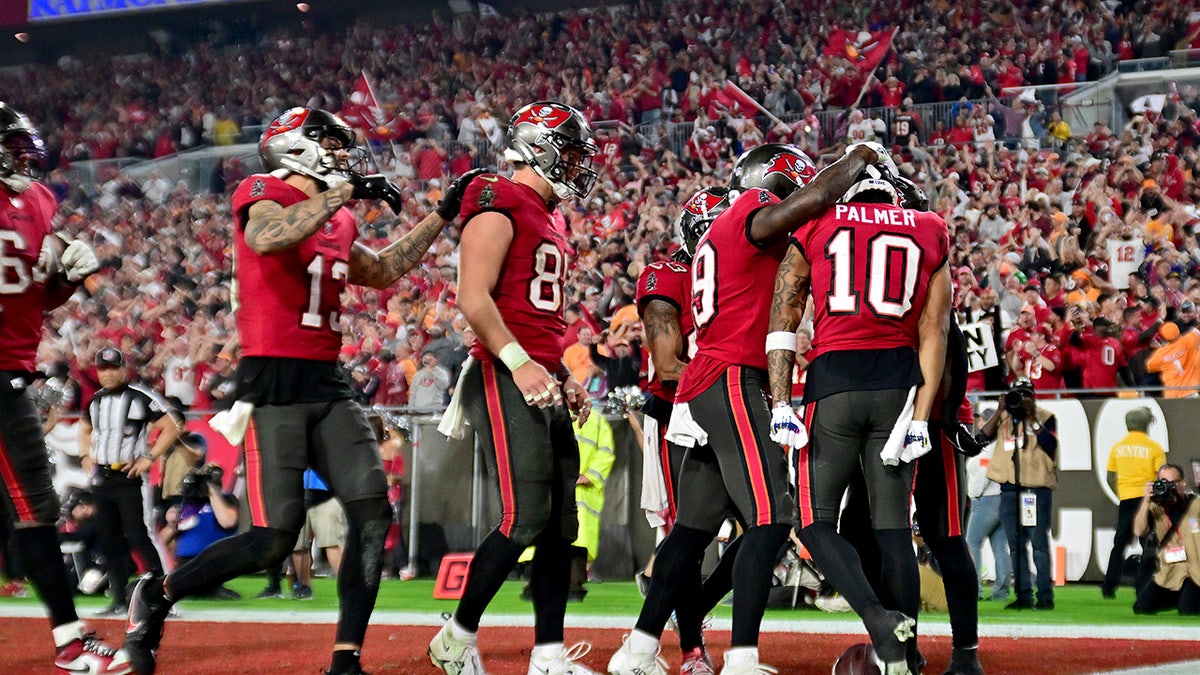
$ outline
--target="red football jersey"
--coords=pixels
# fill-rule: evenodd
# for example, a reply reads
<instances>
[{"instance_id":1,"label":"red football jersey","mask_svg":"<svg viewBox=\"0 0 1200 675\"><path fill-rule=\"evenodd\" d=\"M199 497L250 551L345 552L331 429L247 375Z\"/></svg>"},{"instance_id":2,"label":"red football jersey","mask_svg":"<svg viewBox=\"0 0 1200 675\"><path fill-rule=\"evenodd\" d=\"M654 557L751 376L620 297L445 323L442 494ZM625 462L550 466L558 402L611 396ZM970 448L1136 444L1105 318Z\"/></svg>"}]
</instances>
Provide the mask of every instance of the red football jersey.
<instances>
[{"instance_id":1,"label":"red football jersey","mask_svg":"<svg viewBox=\"0 0 1200 675\"><path fill-rule=\"evenodd\" d=\"M51 191L39 183L34 183L19 195L0 185L0 370L33 371L36 366L36 354L41 335L45 312L63 303L74 289L66 284L60 284L58 292L47 292L46 284L47 272L38 264L45 241L52 232L52 220L58 206Z\"/></svg>"},{"instance_id":2,"label":"red football jersey","mask_svg":"<svg viewBox=\"0 0 1200 675\"><path fill-rule=\"evenodd\" d=\"M1063 353L1058 347L1052 344L1048 344L1039 352L1032 354L1022 351L1020 355L1020 362L1019 373L1029 379L1039 397L1043 396L1040 392L1047 390L1055 390L1065 388L1062 372L1063 368ZM1037 356L1044 357L1054 364L1054 370L1044 368Z\"/></svg>"},{"instance_id":3,"label":"red football jersey","mask_svg":"<svg viewBox=\"0 0 1200 675\"><path fill-rule=\"evenodd\" d=\"M677 402L689 401L715 382L730 365L744 366L767 370L765 345L775 276L786 249L786 240L763 250L748 239L748 223L756 211L780 201L773 193L759 189L751 189L741 195L715 219L707 233L698 242L692 265L691 308L696 334L697 351L681 380L676 397Z\"/></svg>"},{"instance_id":4,"label":"red football jersey","mask_svg":"<svg viewBox=\"0 0 1200 675\"><path fill-rule=\"evenodd\" d=\"M1063 342L1070 362L1079 368L1082 387L1090 389L1117 389L1119 380L1117 374L1120 368L1124 367L1127 363L1121 342L1115 338L1099 336L1094 330L1088 329L1081 334L1081 345L1077 347L1071 344L1069 340Z\"/></svg>"},{"instance_id":5,"label":"red football jersey","mask_svg":"<svg viewBox=\"0 0 1200 675\"><path fill-rule=\"evenodd\" d=\"M851 203L836 205L820 218L798 229L791 239L811 265L811 295L814 305L814 334L810 362L826 352L918 346L918 321L927 300L931 277L947 262L949 243L946 223L939 215L885 204Z\"/></svg>"},{"instance_id":6,"label":"red football jersey","mask_svg":"<svg viewBox=\"0 0 1200 675\"><path fill-rule=\"evenodd\" d=\"M484 174L472 181L464 195L460 216L466 230L475 215L487 212L504 213L512 224L513 237L492 295L506 326L529 356L552 373L557 372L561 365L566 327L564 316L564 286L568 252L566 221L530 187L498 175ZM480 340L476 341L470 353L477 359L494 359Z\"/></svg>"},{"instance_id":7,"label":"red football jersey","mask_svg":"<svg viewBox=\"0 0 1200 675\"><path fill-rule=\"evenodd\" d=\"M271 254L259 255L245 243L244 229L249 208L258 201L269 200L286 207L310 198L303 191L268 173L247 177L236 189L232 199L235 227L234 242L235 308L243 355L253 357L278 357L336 362L342 343L339 311L341 294L347 285L351 248L358 234L355 218L347 208L340 208L321 229L297 246Z\"/></svg>"},{"instance_id":8,"label":"red football jersey","mask_svg":"<svg viewBox=\"0 0 1200 675\"><path fill-rule=\"evenodd\" d=\"M649 264L642 270L637 283L637 306L640 316L648 302L655 299L664 301L674 306L679 312L679 326L683 341L684 352L679 358L686 363L696 351L694 326L690 309L691 303L691 275L689 266L679 262L667 261L660 261ZM669 401L673 396L673 392L669 394L664 390L662 382L654 371L652 358L650 364L648 390L653 394Z\"/></svg>"}]
</instances>

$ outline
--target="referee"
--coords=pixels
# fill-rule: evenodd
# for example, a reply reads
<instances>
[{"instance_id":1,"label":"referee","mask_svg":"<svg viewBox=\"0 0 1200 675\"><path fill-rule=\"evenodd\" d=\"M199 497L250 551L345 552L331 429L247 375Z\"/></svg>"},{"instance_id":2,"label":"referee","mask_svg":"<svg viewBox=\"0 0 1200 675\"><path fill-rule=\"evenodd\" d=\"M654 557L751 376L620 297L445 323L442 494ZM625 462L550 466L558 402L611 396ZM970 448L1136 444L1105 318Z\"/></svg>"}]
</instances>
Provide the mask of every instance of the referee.
<instances>
[{"instance_id":1,"label":"referee","mask_svg":"<svg viewBox=\"0 0 1200 675\"><path fill-rule=\"evenodd\" d=\"M163 560L151 534L152 508L149 482L143 477L154 462L173 446L181 431L162 396L141 385L128 383L124 357L119 350L109 347L98 352L95 363L101 388L83 410L79 428L80 455L85 472L91 476L98 512L98 541L107 562L112 603L98 615L122 616L127 612L126 591L129 576L134 570L129 556L133 554L149 572L163 574ZM155 428L160 432L151 447L147 440Z\"/></svg>"}]
</instances>

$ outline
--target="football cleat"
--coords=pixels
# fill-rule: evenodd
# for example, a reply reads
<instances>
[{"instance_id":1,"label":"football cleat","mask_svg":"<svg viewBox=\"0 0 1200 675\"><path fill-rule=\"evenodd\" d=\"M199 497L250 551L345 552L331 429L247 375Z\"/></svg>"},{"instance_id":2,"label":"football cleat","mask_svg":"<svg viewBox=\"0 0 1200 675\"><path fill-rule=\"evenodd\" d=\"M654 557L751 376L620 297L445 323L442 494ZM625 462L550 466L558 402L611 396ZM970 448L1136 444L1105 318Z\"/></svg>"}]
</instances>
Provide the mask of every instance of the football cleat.
<instances>
[{"instance_id":1,"label":"football cleat","mask_svg":"<svg viewBox=\"0 0 1200 675\"><path fill-rule=\"evenodd\" d=\"M651 654L637 655L630 648L627 635L620 649L611 657L607 667L608 675L668 675L668 665L659 655L658 650Z\"/></svg>"},{"instance_id":2,"label":"football cleat","mask_svg":"<svg viewBox=\"0 0 1200 675\"><path fill-rule=\"evenodd\" d=\"M591 649L590 643L581 641L568 648L564 648L546 663L538 664L532 657L528 671L528 675L598 675L596 672L576 661L586 655Z\"/></svg>"},{"instance_id":3,"label":"football cleat","mask_svg":"<svg viewBox=\"0 0 1200 675\"><path fill-rule=\"evenodd\" d=\"M116 657L117 651L101 642L91 633L82 633L79 637L58 648L56 652L55 664L56 672L62 675L123 675L131 672L131 665Z\"/></svg>"},{"instance_id":4,"label":"football cleat","mask_svg":"<svg viewBox=\"0 0 1200 675\"><path fill-rule=\"evenodd\" d=\"M915 635L915 620L898 611L882 611L873 615L870 621L863 617L882 671L886 675L906 675L910 673L906 658L907 647L905 643Z\"/></svg>"},{"instance_id":5,"label":"football cleat","mask_svg":"<svg viewBox=\"0 0 1200 675\"><path fill-rule=\"evenodd\" d=\"M467 638L459 638L454 635L448 621L430 642L428 653L433 664L449 675L488 675L482 664L475 636Z\"/></svg>"},{"instance_id":6,"label":"football cleat","mask_svg":"<svg viewBox=\"0 0 1200 675\"><path fill-rule=\"evenodd\" d=\"M944 675L984 675L984 671L978 657L978 649L954 648L952 653L952 657L949 665Z\"/></svg>"},{"instance_id":7,"label":"football cleat","mask_svg":"<svg viewBox=\"0 0 1200 675\"><path fill-rule=\"evenodd\" d=\"M706 650L702 647L697 647L683 654L683 658L680 670L680 675L715 675L716 673L713 663Z\"/></svg>"},{"instance_id":8,"label":"football cleat","mask_svg":"<svg viewBox=\"0 0 1200 675\"><path fill-rule=\"evenodd\" d=\"M134 671L140 675L152 675L156 667L156 653L161 640L165 620L170 612L171 604L164 599L153 599L148 591L149 587L156 579L151 573L140 578L130 594L129 611L127 620L125 641L121 650ZM157 577L160 584L163 577Z\"/></svg>"}]
</instances>

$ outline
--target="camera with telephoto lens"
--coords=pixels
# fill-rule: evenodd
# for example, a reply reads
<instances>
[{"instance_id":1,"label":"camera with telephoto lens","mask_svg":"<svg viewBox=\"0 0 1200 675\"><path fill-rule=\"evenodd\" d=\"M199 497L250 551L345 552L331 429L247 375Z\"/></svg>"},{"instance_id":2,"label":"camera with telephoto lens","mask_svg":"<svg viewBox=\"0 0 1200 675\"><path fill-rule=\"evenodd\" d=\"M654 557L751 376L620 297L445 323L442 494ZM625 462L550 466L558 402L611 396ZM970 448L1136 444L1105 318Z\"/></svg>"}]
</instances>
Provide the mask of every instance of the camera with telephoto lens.
<instances>
[{"instance_id":1,"label":"camera with telephoto lens","mask_svg":"<svg viewBox=\"0 0 1200 675\"><path fill-rule=\"evenodd\" d=\"M1178 495L1176 489L1175 481L1159 478L1152 483L1150 500L1155 503L1161 505L1169 505L1173 503Z\"/></svg>"},{"instance_id":2,"label":"camera with telephoto lens","mask_svg":"<svg viewBox=\"0 0 1200 675\"><path fill-rule=\"evenodd\" d=\"M1015 381L1004 395L1003 400L1003 404L1005 409L1014 419L1021 420L1025 418L1025 412L1024 405L1026 400L1032 400L1034 397L1034 390L1032 384L1029 380L1023 378Z\"/></svg>"},{"instance_id":3,"label":"camera with telephoto lens","mask_svg":"<svg viewBox=\"0 0 1200 675\"><path fill-rule=\"evenodd\" d=\"M184 500L199 501L206 501L208 497L210 484L216 486L219 492L223 484L223 470L219 465L209 464L204 466L191 469L182 479L180 487L180 495Z\"/></svg>"}]
</instances>

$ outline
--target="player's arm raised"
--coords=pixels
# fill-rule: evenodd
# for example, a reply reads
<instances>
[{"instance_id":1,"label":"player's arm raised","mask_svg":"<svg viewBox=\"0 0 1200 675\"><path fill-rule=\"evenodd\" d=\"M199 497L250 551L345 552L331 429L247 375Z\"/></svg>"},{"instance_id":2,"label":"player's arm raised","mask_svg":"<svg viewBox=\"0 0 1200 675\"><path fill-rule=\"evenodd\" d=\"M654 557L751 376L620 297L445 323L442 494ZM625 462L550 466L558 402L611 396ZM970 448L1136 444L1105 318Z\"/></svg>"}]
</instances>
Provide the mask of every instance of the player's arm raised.
<instances>
[{"instance_id":1,"label":"player's arm raised","mask_svg":"<svg viewBox=\"0 0 1200 675\"><path fill-rule=\"evenodd\" d=\"M402 238L379 251L375 251L357 241L353 246L349 263L350 269L348 283L382 289L392 285L416 266L446 225L456 218L460 210L463 194L472 179L485 171L476 169L463 174L448 186L435 212L430 214Z\"/></svg>"},{"instance_id":2,"label":"player's arm raised","mask_svg":"<svg viewBox=\"0 0 1200 675\"><path fill-rule=\"evenodd\" d=\"M803 317L809 288L811 267L797 245L790 245L777 273L771 307L767 349L769 383L773 402L790 402L796 347L795 333Z\"/></svg>"},{"instance_id":3,"label":"player's arm raised","mask_svg":"<svg viewBox=\"0 0 1200 675\"><path fill-rule=\"evenodd\" d=\"M781 202L761 209L754 216L749 228L750 235L756 242L769 243L791 232L801 225L820 216L841 198L868 164L891 161L881 145L864 143L852 146L843 157L822 171L807 185L797 190Z\"/></svg>"},{"instance_id":4,"label":"player's arm raised","mask_svg":"<svg viewBox=\"0 0 1200 675\"><path fill-rule=\"evenodd\" d=\"M947 341L951 309L952 283L948 264L944 264L931 278L927 301L918 323L918 355L924 383L918 388L915 399L913 421L928 421L934 400L941 382L946 359Z\"/></svg>"},{"instance_id":5,"label":"player's arm raised","mask_svg":"<svg viewBox=\"0 0 1200 675\"><path fill-rule=\"evenodd\" d=\"M273 201L265 200L254 203L249 209L244 235L247 244L255 253L268 254L288 249L302 242L315 233L351 198L353 186L348 182L324 191L315 196L287 207Z\"/></svg>"},{"instance_id":6,"label":"player's arm raised","mask_svg":"<svg viewBox=\"0 0 1200 675\"><path fill-rule=\"evenodd\" d=\"M678 308L669 302L657 299L651 299L646 303L641 315L645 331L646 342L655 371L662 382L679 382L686 364L679 358L684 350L683 338L680 328L680 313Z\"/></svg>"},{"instance_id":7,"label":"player's arm raised","mask_svg":"<svg viewBox=\"0 0 1200 675\"><path fill-rule=\"evenodd\" d=\"M459 276L458 307L484 346L511 370L514 381L528 403L547 409L562 400L555 376L528 356L506 325L492 296L514 236L513 224L506 215L496 212L484 212L473 216L464 230L459 250Z\"/></svg>"}]
</instances>

